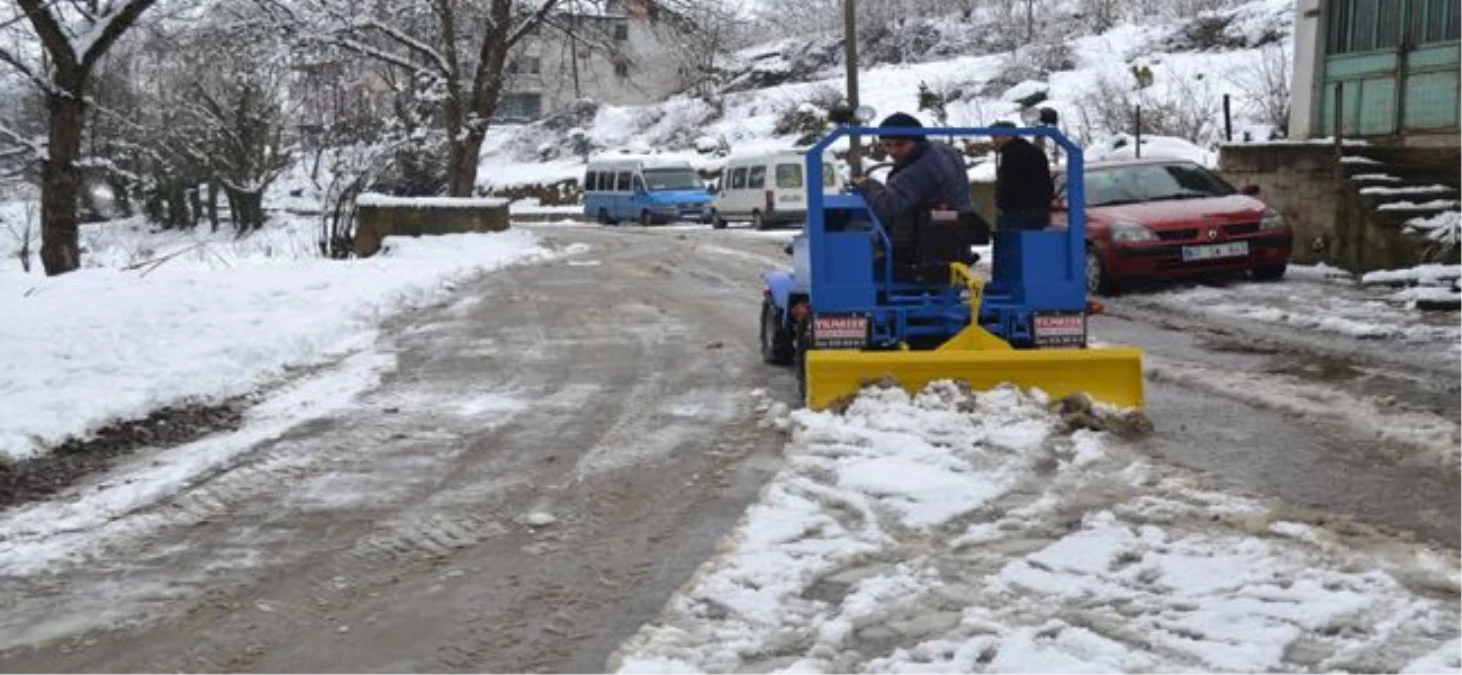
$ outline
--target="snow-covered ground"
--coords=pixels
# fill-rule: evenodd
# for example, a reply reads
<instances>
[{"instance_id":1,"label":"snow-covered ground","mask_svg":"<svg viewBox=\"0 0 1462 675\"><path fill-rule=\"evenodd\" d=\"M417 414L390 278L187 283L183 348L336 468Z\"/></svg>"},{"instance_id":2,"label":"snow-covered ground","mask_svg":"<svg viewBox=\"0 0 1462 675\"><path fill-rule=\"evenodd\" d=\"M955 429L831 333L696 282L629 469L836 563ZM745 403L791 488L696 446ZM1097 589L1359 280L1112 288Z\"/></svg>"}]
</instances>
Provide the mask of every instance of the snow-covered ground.
<instances>
[{"instance_id":1,"label":"snow-covered ground","mask_svg":"<svg viewBox=\"0 0 1462 675\"><path fill-rule=\"evenodd\" d=\"M793 427L786 464L712 560L666 605L662 616L623 644L610 665L621 672L1259 672L1270 671L1459 672L1457 589L1462 582L1456 553L1391 540L1360 527L1328 527L1320 515L1206 489L1182 471L1154 464L1133 446L1106 432L1071 430L1045 400L1006 389L974 394L937 383L915 398L897 389L868 389L842 414L768 410L769 421Z\"/></svg>"},{"instance_id":2,"label":"snow-covered ground","mask_svg":"<svg viewBox=\"0 0 1462 675\"><path fill-rule=\"evenodd\" d=\"M228 232L154 233L138 220L82 226L83 270L51 279L36 271L25 274L14 256L0 261L0 314L7 318L0 330L0 410L0 460L29 458L72 435L83 435L115 419L140 417L164 405L219 399L248 392L281 378L292 370L334 360L373 344L377 323L397 310L434 301L465 276L553 254L527 231L388 240L386 253L365 260L331 261L318 256L316 221L286 217L238 241ZM0 249L12 250L8 232L0 231Z\"/></svg>"},{"instance_id":3,"label":"snow-covered ground","mask_svg":"<svg viewBox=\"0 0 1462 675\"><path fill-rule=\"evenodd\" d=\"M1323 266L1291 266L1284 281L1277 283L1236 282L1219 286L1188 286L1129 297L1130 303L1158 305L1171 310L1220 318L1229 317L1290 326L1361 339L1394 339L1420 343L1437 343L1455 354L1462 336L1455 314L1428 315L1410 307L1418 297L1456 297L1446 272L1457 266L1428 265L1389 273L1375 273L1364 276L1365 283L1423 283L1430 290L1360 287L1350 273Z\"/></svg>"}]
</instances>

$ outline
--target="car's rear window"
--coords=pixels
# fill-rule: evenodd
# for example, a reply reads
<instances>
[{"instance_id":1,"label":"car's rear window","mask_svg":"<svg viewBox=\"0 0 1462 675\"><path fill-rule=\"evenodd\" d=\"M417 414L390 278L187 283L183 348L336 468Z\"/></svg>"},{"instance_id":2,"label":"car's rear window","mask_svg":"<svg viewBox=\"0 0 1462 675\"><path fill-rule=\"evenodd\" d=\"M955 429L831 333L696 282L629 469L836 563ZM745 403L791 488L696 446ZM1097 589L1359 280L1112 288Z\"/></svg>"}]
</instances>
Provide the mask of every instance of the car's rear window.
<instances>
[{"instance_id":1,"label":"car's rear window","mask_svg":"<svg viewBox=\"0 0 1462 675\"><path fill-rule=\"evenodd\" d=\"M1103 167L1088 170L1085 175L1085 202L1088 207L1156 201L1217 197L1235 194L1236 190L1221 178L1201 166L1190 163L1155 163ZM1058 190L1064 193L1064 173L1059 181L1063 184Z\"/></svg>"}]
</instances>

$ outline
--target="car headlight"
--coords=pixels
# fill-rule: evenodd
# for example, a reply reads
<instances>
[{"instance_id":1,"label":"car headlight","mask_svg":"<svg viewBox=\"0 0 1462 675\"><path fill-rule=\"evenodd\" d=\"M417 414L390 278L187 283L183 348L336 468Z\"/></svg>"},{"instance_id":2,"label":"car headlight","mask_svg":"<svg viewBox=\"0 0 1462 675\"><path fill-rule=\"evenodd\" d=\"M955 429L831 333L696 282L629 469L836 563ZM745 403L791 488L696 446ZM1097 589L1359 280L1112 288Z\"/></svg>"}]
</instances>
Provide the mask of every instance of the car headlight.
<instances>
[{"instance_id":1,"label":"car headlight","mask_svg":"<svg viewBox=\"0 0 1462 675\"><path fill-rule=\"evenodd\" d=\"M1266 208L1261 217L1260 222L1260 230L1273 230L1284 229L1288 227L1287 222L1281 214L1271 208Z\"/></svg>"},{"instance_id":2,"label":"car headlight","mask_svg":"<svg viewBox=\"0 0 1462 675\"><path fill-rule=\"evenodd\" d=\"M1133 222L1120 222L1112 225L1111 230L1111 237L1113 242L1139 242L1156 241L1160 239L1147 226Z\"/></svg>"}]
</instances>

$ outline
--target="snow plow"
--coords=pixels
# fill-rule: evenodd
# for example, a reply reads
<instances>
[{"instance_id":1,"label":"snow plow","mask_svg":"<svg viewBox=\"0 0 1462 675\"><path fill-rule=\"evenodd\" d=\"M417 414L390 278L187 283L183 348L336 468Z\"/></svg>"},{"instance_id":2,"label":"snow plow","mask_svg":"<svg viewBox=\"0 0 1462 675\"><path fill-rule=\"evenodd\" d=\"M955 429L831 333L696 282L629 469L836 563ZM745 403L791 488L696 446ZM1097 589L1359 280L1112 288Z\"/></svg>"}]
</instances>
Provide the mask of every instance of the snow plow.
<instances>
[{"instance_id":1,"label":"snow plow","mask_svg":"<svg viewBox=\"0 0 1462 675\"><path fill-rule=\"evenodd\" d=\"M807 226L792 242L793 268L766 273L761 320L762 353L766 362L795 366L801 395L808 408L823 409L854 395L865 385L887 381L915 393L932 381L955 380L980 391L1008 383L1059 397L1080 394L1119 408L1143 407L1141 352L1134 348L1088 346L1088 317L1097 307L1086 300L1082 150L1051 127L909 129L906 133L940 137L1012 135L1045 136L1063 147L1068 163L1067 226L1058 230L993 232L968 218L947 212L919 213L915 241L895 249L890 233L861 195L849 190L825 196L820 185L809 184ZM807 175L821 175L824 152L838 139L853 134L876 137L880 129L845 126L834 130L805 153ZM993 271L988 281L973 273L973 248L993 239Z\"/></svg>"}]
</instances>

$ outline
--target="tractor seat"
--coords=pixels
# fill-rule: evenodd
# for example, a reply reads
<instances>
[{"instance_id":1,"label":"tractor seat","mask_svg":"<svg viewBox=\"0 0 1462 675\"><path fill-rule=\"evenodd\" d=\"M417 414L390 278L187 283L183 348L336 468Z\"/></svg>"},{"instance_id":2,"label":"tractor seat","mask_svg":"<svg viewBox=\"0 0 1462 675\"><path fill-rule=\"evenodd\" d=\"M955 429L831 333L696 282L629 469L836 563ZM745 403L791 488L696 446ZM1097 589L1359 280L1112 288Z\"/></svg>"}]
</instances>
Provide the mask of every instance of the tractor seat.
<instances>
[{"instance_id":1,"label":"tractor seat","mask_svg":"<svg viewBox=\"0 0 1462 675\"><path fill-rule=\"evenodd\" d=\"M945 283L949 280L950 264L957 262L973 266L979 259L979 255L973 251L973 246L989 244L990 228L988 223L976 213L963 213L951 211L920 212L914 231L915 235L912 244L897 247L895 253L895 268L902 280L926 283Z\"/></svg>"}]
</instances>

